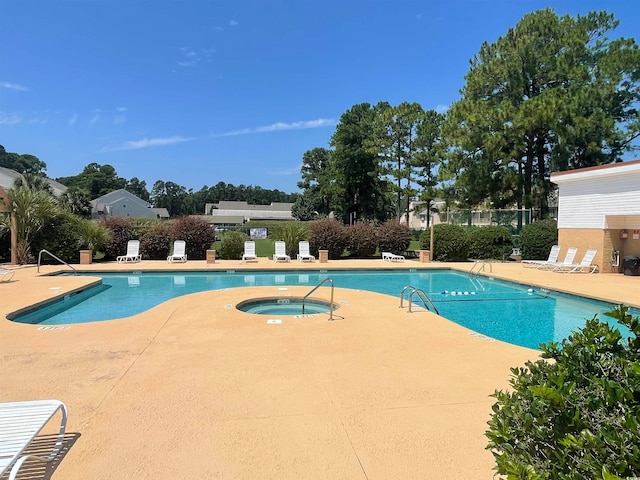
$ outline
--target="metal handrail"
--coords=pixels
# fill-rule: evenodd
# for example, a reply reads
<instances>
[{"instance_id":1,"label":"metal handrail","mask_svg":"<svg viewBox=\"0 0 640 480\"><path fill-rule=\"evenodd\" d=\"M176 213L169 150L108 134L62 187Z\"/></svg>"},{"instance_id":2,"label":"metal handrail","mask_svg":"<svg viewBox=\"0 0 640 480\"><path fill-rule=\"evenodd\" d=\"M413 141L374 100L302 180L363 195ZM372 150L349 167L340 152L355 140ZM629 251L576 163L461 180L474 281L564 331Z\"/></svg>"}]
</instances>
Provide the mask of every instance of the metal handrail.
<instances>
[{"instance_id":1,"label":"metal handrail","mask_svg":"<svg viewBox=\"0 0 640 480\"><path fill-rule=\"evenodd\" d=\"M334 284L333 280L329 277L324 279L309 292L302 298L302 314L304 314L305 300L321 286L328 281L331 285L330 308L330 316L329 320L332 321L333 319L333 309L334 305L333 301L334 295Z\"/></svg>"},{"instance_id":2,"label":"metal handrail","mask_svg":"<svg viewBox=\"0 0 640 480\"><path fill-rule=\"evenodd\" d=\"M469 272L469 276L474 275L479 275L481 271L482 272L485 271L485 268L488 262L475 260ZM492 263L488 263L489 267L489 272L492 273ZM475 266L479 266L478 270L474 272Z\"/></svg>"},{"instance_id":3,"label":"metal handrail","mask_svg":"<svg viewBox=\"0 0 640 480\"><path fill-rule=\"evenodd\" d=\"M42 255L44 252L60 262L66 265L74 271L74 275L78 274L77 273L76 269L63 260L58 257L47 250L45 249L44 249L39 252L38 258L37 269L37 273L41 272L40 271L40 267Z\"/></svg>"},{"instance_id":4,"label":"metal handrail","mask_svg":"<svg viewBox=\"0 0 640 480\"><path fill-rule=\"evenodd\" d=\"M411 290L408 298L409 302L409 307L408 312L412 313L411 309L413 296L415 293L421 299L426 310L430 310L427 304L427 301L435 313L439 315L439 311L433 302L423 289L418 289L412 286L405 286L402 290L400 296L400 304L399 308L403 308L404 294L406 290Z\"/></svg>"}]
</instances>

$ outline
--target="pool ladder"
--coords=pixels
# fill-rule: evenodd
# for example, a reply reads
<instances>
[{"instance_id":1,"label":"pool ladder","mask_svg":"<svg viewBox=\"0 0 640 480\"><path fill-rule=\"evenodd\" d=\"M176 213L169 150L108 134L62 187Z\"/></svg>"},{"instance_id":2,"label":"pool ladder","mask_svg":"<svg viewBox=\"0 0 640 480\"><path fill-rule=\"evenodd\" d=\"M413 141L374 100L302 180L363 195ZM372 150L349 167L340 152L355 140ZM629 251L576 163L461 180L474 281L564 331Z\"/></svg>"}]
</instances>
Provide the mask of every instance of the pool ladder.
<instances>
[{"instance_id":1,"label":"pool ladder","mask_svg":"<svg viewBox=\"0 0 640 480\"><path fill-rule=\"evenodd\" d=\"M334 305L333 301L334 297L334 284L333 280L329 277L324 279L309 292L302 298L302 314L304 314L305 304L305 300L321 286L325 283L330 283L331 287L330 303L329 307L330 313L329 321L333 321L333 313Z\"/></svg>"},{"instance_id":2,"label":"pool ladder","mask_svg":"<svg viewBox=\"0 0 640 480\"><path fill-rule=\"evenodd\" d=\"M38 274L40 271L40 269L42 254L45 253L57 260L61 263L64 264L73 270L74 274L74 275L78 273L77 272L75 268L63 260L58 257L47 250L45 249L44 249L39 252L38 258L37 269Z\"/></svg>"},{"instance_id":3,"label":"pool ladder","mask_svg":"<svg viewBox=\"0 0 640 480\"><path fill-rule=\"evenodd\" d=\"M429 306L431 307L432 311L439 315L439 311L430 298L422 289L418 289L412 286L405 286L402 290L400 296L400 304L399 308L403 308L403 304L406 290L410 291L408 298L409 304L408 312L412 314L412 307L414 293L422 301L424 306L426 310L430 310Z\"/></svg>"},{"instance_id":4,"label":"pool ladder","mask_svg":"<svg viewBox=\"0 0 640 480\"><path fill-rule=\"evenodd\" d=\"M480 260L476 260L472 266L469 272L469 276L475 275L476 276L485 271L486 264L487 265L489 265L489 273L493 273L492 270L492 263L488 263L484 261ZM477 269L476 271L476 267L478 267Z\"/></svg>"}]
</instances>

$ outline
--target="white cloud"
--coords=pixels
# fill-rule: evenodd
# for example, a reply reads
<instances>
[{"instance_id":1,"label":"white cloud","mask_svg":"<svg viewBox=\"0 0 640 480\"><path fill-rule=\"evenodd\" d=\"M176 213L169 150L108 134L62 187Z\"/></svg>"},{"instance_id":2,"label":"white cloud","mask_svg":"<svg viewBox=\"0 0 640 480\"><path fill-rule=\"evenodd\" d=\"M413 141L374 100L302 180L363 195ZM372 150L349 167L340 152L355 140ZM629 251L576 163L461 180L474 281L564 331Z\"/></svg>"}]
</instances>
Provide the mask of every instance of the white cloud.
<instances>
[{"instance_id":1,"label":"white cloud","mask_svg":"<svg viewBox=\"0 0 640 480\"><path fill-rule=\"evenodd\" d=\"M448 111L449 107L450 106L444 105L437 105L435 108L435 110L439 113L444 113Z\"/></svg>"},{"instance_id":2,"label":"white cloud","mask_svg":"<svg viewBox=\"0 0 640 480\"><path fill-rule=\"evenodd\" d=\"M79 115L78 114L74 114L68 121L69 125L72 126L76 123L79 117Z\"/></svg>"},{"instance_id":3,"label":"white cloud","mask_svg":"<svg viewBox=\"0 0 640 480\"><path fill-rule=\"evenodd\" d=\"M238 24L240 23L234 20L230 20L229 23L230 26L233 27L240 25Z\"/></svg>"},{"instance_id":4,"label":"white cloud","mask_svg":"<svg viewBox=\"0 0 640 480\"><path fill-rule=\"evenodd\" d=\"M10 125L20 123L22 120L22 118L14 114L6 114L2 112L0 112L0 125Z\"/></svg>"},{"instance_id":5,"label":"white cloud","mask_svg":"<svg viewBox=\"0 0 640 480\"><path fill-rule=\"evenodd\" d=\"M316 120L304 121L300 121L291 123L279 122L266 126L254 127L230 131L222 134L214 135L217 136L233 136L268 132L288 130L318 128L331 126L335 125L335 119L327 119L321 118Z\"/></svg>"},{"instance_id":6,"label":"white cloud","mask_svg":"<svg viewBox=\"0 0 640 480\"><path fill-rule=\"evenodd\" d=\"M120 112L124 112L128 110L128 108L126 107L118 107L117 106L116 111Z\"/></svg>"},{"instance_id":7,"label":"white cloud","mask_svg":"<svg viewBox=\"0 0 640 480\"><path fill-rule=\"evenodd\" d=\"M104 147L100 149L100 152L107 152L127 150L132 150L152 147L165 146L174 144L193 140L193 138L178 136L172 136L174 137L145 139L134 141L128 141L120 145L111 147Z\"/></svg>"},{"instance_id":8,"label":"white cloud","mask_svg":"<svg viewBox=\"0 0 640 480\"><path fill-rule=\"evenodd\" d=\"M267 171L269 175L285 176L297 174L301 174L300 173L302 166L301 164L295 167L280 169Z\"/></svg>"},{"instance_id":9,"label":"white cloud","mask_svg":"<svg viewBox=\"0 0 640 480\"><path fill-rule=\"evenodd\" d=\"M28 88L21 85L11 83L7 82L0 82L0 87L10 89L21 91L29 91L29 89Z\"/></svg>"},{"instance_id":10,"label":"white cloud","mask_svg":"<svg viewBox=\"0 0 640 480\"><path fill-rule=\"evenodd\" d=\"M96 111L94 115L90 120L89 123L92 125L96 123L100 120L100 111Z\"/></svg>"},{"instance_id":11,"label":"white cloud","mask_svg":"<svg viewBox=\"0 0 640 480\"><path fill-rule=\"evenodd\" d=\"M126 119L127 118L123 115L118 115L114 117L113 124L116 125L121 125L125 123Z\"/></svg>"}]
</instances>

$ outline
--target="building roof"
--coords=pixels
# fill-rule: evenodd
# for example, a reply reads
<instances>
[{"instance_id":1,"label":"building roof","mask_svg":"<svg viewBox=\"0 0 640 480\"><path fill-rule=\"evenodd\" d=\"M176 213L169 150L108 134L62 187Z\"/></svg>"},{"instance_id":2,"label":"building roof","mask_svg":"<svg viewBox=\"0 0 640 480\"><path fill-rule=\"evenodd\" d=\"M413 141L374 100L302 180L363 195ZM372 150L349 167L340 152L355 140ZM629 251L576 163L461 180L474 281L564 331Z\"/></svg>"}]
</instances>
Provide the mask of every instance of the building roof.
<instances>
[{"instance_id":1,"label":"building roof","mask_svg":"<svg viewBox=\"0 0 640 480\"><path fill-rule=\"evenodd\" d=\"M5 167L0 167L0 185L7 190L12 188L17 180L22 180L23 176L21 173ZM47 181L51 187L53 191L54 195L59 196L67 190L66 186L56 181L49 178L45 177Z\"/></svg>"},{"instance_id":2,"label":"building roof","mask_svg":"<svg viewBox=\"0 0 640 480\"><path fill-rule=\"evenodd\" d=\"M552 173L550 178L553 183L560 184L588 178L592 178L623 175L640 172L640 160L628 161L571 170Z\"/></svg>"}]
</instances>

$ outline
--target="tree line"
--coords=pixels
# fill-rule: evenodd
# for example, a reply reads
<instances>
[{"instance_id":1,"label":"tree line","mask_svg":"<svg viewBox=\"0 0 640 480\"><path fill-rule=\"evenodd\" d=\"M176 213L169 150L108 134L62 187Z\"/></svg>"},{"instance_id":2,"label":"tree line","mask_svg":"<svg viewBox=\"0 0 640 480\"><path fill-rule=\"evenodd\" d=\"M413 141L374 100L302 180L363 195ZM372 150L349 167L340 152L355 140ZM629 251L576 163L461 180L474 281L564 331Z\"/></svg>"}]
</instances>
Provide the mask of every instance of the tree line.
<instances>
[{"instance_id":1,"label":"tree line","mask_svg":"<svg viewBox=\"0 0 640 480\"><path fill-rule=\"evenodd\" d=\"M90 201L112 191L124 189L159 208L166 208L172 217L195 214L204 214L204 208L206 203L217 203L223 200L236 201L245 201L250 204L267 205L273 202L293 203L299 194L288 194L279 190L264 189L259 186L234 185L220 182L210 187L205 185L199 190L188 189L174 182L157 180L149 192L146 182L135 177L128 180L119 176L113 166L89 163L79 175L55 178L56 181L68 188L59 201L69 211L81 216L87 216L91 213ZM7 152L4 147L0 146L0 166L9 168L23 174L24 180L19 183L36 190L51 190L45 181L46 163L33 156Z\"/></svg>"},{"instance_id":2,"label":"tree line","mask_svg":"<svg viewBox=\"0 0 640 480\"><path fill-rule=\"evenodd\" d=\"M463 208L475 207L532 209L539 219L547 216L553 188L549 179L552 172L622 161L625 154L638 150L636 139L640 136L640 52L634 38L611 38L619 22L608 12L591 12L583 16L559 16L548 8L527 14L493 44L483 43L471 61L459 99L445 111L425 110L417 103L403 102L395 107L386 102L356 104L343 113L326 147L315 147L303 154L299 194L221 183L195 191L169 181L156 181L149 192L146 183L135 177L129 180L119 177L112 166L90 163L79 175L56 179L68 187L64 200L72 211L82 214L89 200L122 187L158 207L166 207L172 216L204 212L204 205L222 200L242 200L256 204L294 202L293 215L302 221L333 214L347 225L360 221L381 221L408 216L411 199L420 199L428 210L437 196L448 205ZM34 156L8 153L0 146L0 165L31 175L44 175L46 164Z\"/></svg>"},{"instance_id":3,"label":"tree line","mask_svg":"<svg viewBox=\"0 0 640 480\"><path fill-rule=\"evenodd\" d=\"M519 208L532 209L538 218L547 216L553 188L549 179L552 172L599 165L621 161L625 153L639 150L636 141L640 133L640 53L634 38L609 38L619 23L612 15L605 12L591 12L583 16L558 16L550 8L527 14L493 44L485 43L471 60L460 98L443 113L432 110L424 111L419 104L406 102L393 107L386 102L356 104L341 116L327 148L319 147L305 152L299 185L303 192L293 208L299 219L333 213L347 224L359 220L379 220L408 213L411 198L423 200L426 209L437 195L455 207Z\"/></svg>"}]
</instances>

